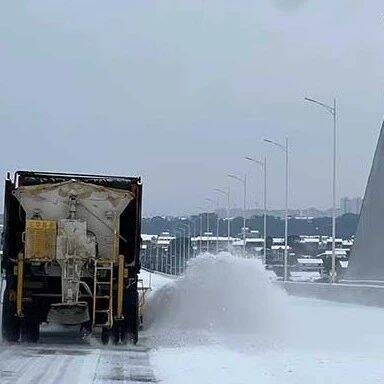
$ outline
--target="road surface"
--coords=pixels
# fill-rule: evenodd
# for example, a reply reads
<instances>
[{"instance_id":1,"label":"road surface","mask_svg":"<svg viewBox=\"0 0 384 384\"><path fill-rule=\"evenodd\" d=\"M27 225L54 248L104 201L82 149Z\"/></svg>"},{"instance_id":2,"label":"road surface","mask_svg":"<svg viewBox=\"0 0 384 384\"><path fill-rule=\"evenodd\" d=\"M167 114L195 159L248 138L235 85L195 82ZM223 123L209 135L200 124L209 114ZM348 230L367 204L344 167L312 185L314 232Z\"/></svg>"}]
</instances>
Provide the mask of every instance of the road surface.
<instances>
[{"instance_id":1,"label":"road surface","mask_svg":"<svg viewBox=\"0 0 384 384\"><path fill-rule=\"evenodd\" d=\"M360 384L384 383L384 366L382 362L384 351L384 308L364 306L290 297L267 280L264 272L254 268L251 261L229 258L204 260L192 267L185 278L172 280L156 275L152 276L154 291L151 307L155 309L156 321L140 337L138 346L102 346L95 337L86 343L80 339L77 333L64 330L53 332L46 328L39 343L35 345L10 345L0 344L0 384L72 384L145 383L159 381L166 384L282 384L324 384ZM160 288L165 284L169 284L165 290Z\"/></svg>"},{"instance_id":2,"label":"road surface","mask_svg":"<svg viewBox=\"0 0 384 384\"><path fill-rule=\"evenodd\" d=\"M140 339L138 345L120 346L109 345L104 347L96 336L86 341L82 340L79 335L78 329L50 327L43 325L40 339L37 344L7 344L0 341L0 384L86 384L133 383L137 384L157 382L150 364L148 343L144 334L140 334ZM153 292L171 279L159 275L151 275L143 270L140 276L146 286L152 285Z\"/></svg>"},{"instance_id":3,"label":"road surface","mask_svg":"<svg viewBox=\"0 0 384 384\"><path fill-rule=\"evenodd\" d=\"M156 348L151 348L150 357L157 378L166 384L308 384L365 384L384 383L384 367L383 363L384 349L384 308L342 303L290 296L269 281L269 277L262 267L253 261L221 255L220 257L208 257L197 260L188 269L185 277L174 282L174 289L159 290L156 295L158 299L152 302L156 316L154 326L147 331L154 336L148 340L156 343Z\"/></svg>"},{"instance_id":4,"label":"road surface","mask_svg":"<svg viewBox=\"0 0 384 384\"><path fill-rule=\"evenodd\" d=\"M0 344L0 384L83 384L134 383L138 384L143 383L156 382L149 360L148 349L142 344L135 346L102 346L95 337L87 342L80 340L77 332L69 330L53 331L43 331L39 344L18 344L14 345Z\"/></svg>"}]
</instances>

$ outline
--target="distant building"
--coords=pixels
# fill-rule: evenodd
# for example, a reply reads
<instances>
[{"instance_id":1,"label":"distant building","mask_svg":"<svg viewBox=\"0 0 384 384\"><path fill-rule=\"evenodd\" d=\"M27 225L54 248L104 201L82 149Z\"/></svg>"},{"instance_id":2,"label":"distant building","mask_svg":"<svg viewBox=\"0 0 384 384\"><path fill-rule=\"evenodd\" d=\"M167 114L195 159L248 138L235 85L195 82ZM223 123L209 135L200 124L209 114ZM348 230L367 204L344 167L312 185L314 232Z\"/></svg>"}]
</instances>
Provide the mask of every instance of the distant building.
<instances>
[{"instance_id":1,"label":"distant building","mask_svg":"<svg viewBox=\"0 0 384 384\"><path fill-rule=\"evenodd\" d=\"M340 199L340 208L341 214L353 213L354 214L360 214L361 209L362 205L362 198L360 197L348 198L350 197L344 197Z\"/></svg>"}]
</instances>

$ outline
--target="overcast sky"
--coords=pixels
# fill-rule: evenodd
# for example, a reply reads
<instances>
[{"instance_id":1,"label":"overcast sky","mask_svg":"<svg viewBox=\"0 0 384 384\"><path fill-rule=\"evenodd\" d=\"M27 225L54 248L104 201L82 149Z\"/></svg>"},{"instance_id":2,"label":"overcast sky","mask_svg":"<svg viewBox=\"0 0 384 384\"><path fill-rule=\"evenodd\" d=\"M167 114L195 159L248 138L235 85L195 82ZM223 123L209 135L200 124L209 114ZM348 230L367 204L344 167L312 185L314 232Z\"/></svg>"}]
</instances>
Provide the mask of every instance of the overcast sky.
<instances>
[{"instance_id":1,"label":"overcast sky","mask_svg":"<svg viewBox=\"0 0 384 384\"><path fill-rule=\"evenodd\" d=\"M314 206L325 208L331 205L331 158L332 128L330 114L303 101L305 95L330 103L335 95L339 102L339 174L338 197L363 195L381 123L383 111L384 25L384 4L378 0L258 0L120 1L68 0L2 1L0 16L0 125L1 129L0 172L4 175L7 170L27 169L86 172L142 176L144 184L144 215L191 213L199 206L206 206L205 198L214 196L213 188L227 186L227 172L249 173L249 205L261 204L261 174L243 159L244 155L269 158L269 206L275 208L283 207L284 185L284 158L282 153L262 142L264 137L283 141L285 135L289 136L291 148L290 206L296 208ZM232 182L235 205L241 206L241 187Z\"/></svg>"}]
</instances>

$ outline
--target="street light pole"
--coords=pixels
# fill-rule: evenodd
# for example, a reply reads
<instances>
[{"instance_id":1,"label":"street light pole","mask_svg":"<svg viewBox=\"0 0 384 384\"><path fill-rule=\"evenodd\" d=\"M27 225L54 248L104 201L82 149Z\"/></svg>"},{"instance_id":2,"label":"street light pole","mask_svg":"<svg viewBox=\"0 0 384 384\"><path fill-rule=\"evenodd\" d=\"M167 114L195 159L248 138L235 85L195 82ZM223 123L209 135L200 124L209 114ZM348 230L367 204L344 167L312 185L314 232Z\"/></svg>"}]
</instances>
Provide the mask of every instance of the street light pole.
<instances>
[{"instance_id":1,"label":"street light pole","mask_svg":"<svg viewBox=\"0 0 384 384\"><path fill-rule=\"evenodd\" d=\"M179 243L179 258L176 257L178 249L177 248L177 237L181 235L181 231L176 229L175 234L175 246L174 248L175 252L174 263L174 275L175 275L179 274L180 270L180 263L176 261L178 261L178 259L180 259L182 251L181 244L181 240Z\"/></svg>"},{"instance_id":2,"label":"street light pole","mask_svg":"<svg viewBox=\"0 0 384 384\"><path fill-rule=\"evenodd\" d=\"M216 224L216 253L218 253L219 247L219 242L218 238L219 234L219 217L217 213L219 206L218 199L217 197L216 203L213 199L207 198L206 200L212 203L212 206L216 205L216 212L215 212L217 217Z\"/></svg>"},{"instance_id":3,"label":"street light pole","mask_svg":"<svg viewBox=\"0 0 384 384\"><path fill-rule=\"evenodd\" d=\"M203 229L203 215L201 212L200 219L200 255L202 252L202 245Z\"/></svg>"},{"instance_id":4,"label":"street light pole","mask_svg":"<svg viewBox=\"0 0 384 384\"><path fill-rule=\"evenodd\" d=\"M210 238L209 233L210 229L209 228L209 212L207 212L207 217L206 215L207 223L207 253L209 253L209 247L210 243L209 236Z\"/></svg>"},{"instance_id":5,"label":"street light pole","mask_svg":"<svg viewBox=\"0 0 384 384\"><path fill-rule=\"evenodd\" d=\"M243 223L243 228L244 232L243 237L243 248L244 258L246 255L246 201L247 183L247 177L245 174L244 179L244 183L243 202L243 208L244 212Z\"/></svg>"},{"instance_id":6,"label":"street light pole","mask_svg":"<svg viewBox=\"0 0 384 384\"><path fill-rule=\"evenodd\" d=\"M173 253L172 246L171 247L171 270L173 270L173 274L176 275L176 260L177 246L176 244L177 234L175 231L174 240L174 254L173 263L172 261L172 257Z\"/></svg>"},{"instance_id":7,"label":"street light pole","mask_svg":"<svg viewBox=\"0 0 384 384\"><path fill-rule=\"evenodd\" d=\"M209 212L207 212L207 235L210 236L208 235L209 231ZM215 203L212 199L208 198L205 199L205 200L211 203L213 208L213 212L214 211L214 207ZM207 252L209 252L209 242L207 239ZM208 237L207 238L208 240Z\"/></svg>"},{"instance_id":8,"label":"street light pole","mask_svg":"<svg viewBox=\"0 0 384 384\"><path fill-rule=\"evenodd\" d=\"M243 257L245 257L246 253L246 196L247 182L247 178L245 174L243 179L237 176L232 174L228 174L227 176L231 178L235 179L243 183Z\"/></svg>"},{"instance_id":9,"label":"street light pole","mask_svg":"<svg viewBox=\"0 0 384 384\"><path fill-rule=\"evenodd\" d=\"M153 250L152 243L152 239L149 244L149 268L152 272L153 268L152 255L152 248Z\"/></svg>"},{"instance_id":10,"label":"street light pole","mask_svg":"<svg viewBox=\"0 0 384 384\"><path fill-rule=\"evenodd\" d=\"M230 186L228 183L227 198L227 247L228 247L227 251L229 252L231 239L231 227L230 208Z\"/></svg>"},{"instance_id":11,"label":"street light pole","mask_svg":"<svg viewBox=\"0 0 384 384\"><path fill-rule=\"evenodd\" d=\"M218 196L216 202L217 203L216 216L217 216L216 225L216 253L220 252L219 251L219 236L220 222L220 218L218 214L219 205Z\"/></svg>"},{"instance_id":12,"label":"street light pole","mask_svg":"<svg viewBox=\"0 0 384 384\"><path fill-rule=\"evenodd\" d=\"M266 264L267 246L267 158L265 155L264 160L264 250L263 254L264 258L264 265Z\"/></svg>"},{"instance_id":13,"label":"street light pole","mask_svg":"<svg viewBox=\"0 0 384 384\"><path fill-rule=\"evenodd\" d=\"M182 223L180 224L184 227L182 228L188 229L187 245L187 253L186 251L183 260L183 267L185 270L186 266L186 260L189 260L190 256L190 245L191 231L190 224L188 221L188 224L184 224Z\"/></svg>"},{"instance_id":14,"label":"street light pole","mask_svg":"<svg viewBox=\"0 0 384 384\"><path fill-rule=\"evenodd\" d=\"M306 101L316 104L324 108L332 115L333 121L333 169L332 192L332 198L333 202L332 205L332 260L331 279L331 283L335 283L336 279L336 216L336 170L337 148L337 103L335 97L333 101L333 106L328 105L313 99L305 97Z\"/></svg>"},{"instance_id":15,"label":"street light pole","mask_svg":"<svg viewBox=\"0 0 384 384\"><path fill-rule=\"evenodd\" d=\"M202 211L200 215L200 230L199 253L200 255L202 252L202 245L203 229L203 210L205 210L201 207L195 207L198 209Z\"/></svg>"},{"instance_id":16,"label":"street light pole","mask_svg":"<svg viewBox=\"0 0 384 384\"><path fill-rule=\"evenodd\" d=\"M174 264L175 275L178 274L180 274L180 260L182 256L182 244L181 242L182 230L178 228L176 228L175 233L175 266ZM178 256L180 257L176 257L177 255L177 238L179 238L179 243Z\"/></svg>"},{"instance_id":17,"label":"street light pole","mask_svg":"<svg viewBox=\"0 0 384 384\"><path fill-rule=\"evenodd\" d=\"M182 243L183 247L182 262L181 261L182 268L182 272L184 272L184 266L186 254L186 246L185 242L186 234L186 229L183 227L182 226L183 230L183 239Z\"/></svg>"},{"instance_id":18,"label":"street light pole","mask_svg":"<svg viewBox=\"0 0 384 384\"><path fill-rule=\"evenodd\" d=\"M220 189L214 189L215 191L220 193L226 196L227 198L227 250L229 253L230 245L230 186L228 183L228 189L227 191Z\"/></svg>"},{"instance_id":19,"label":"street light pole","mask_svg":"<svg viewBox=\"0 0 384 384\"><path fill-rule=\"evenodd\" d=\"M266 259L267 237L267 159L265 155L264 160L265 161L262 161L258 160L251 157L245 157L245 159L253 162L261 167L263 172L264 185L263 192L263 209L264 211L263 218L264 224L263 222L264 235L263 260L262 260L264 265L266 263Z\"/></svg>"},{"instance_id":20,"label":"street light pole","mask_svg":"<svg viewBox=\"0 0 384 384\"><path fill-rule=\"evenodd\" d=\"M164 272L164 249L165 248L161 247L161 255L160 266L161 272Z\"/></svg>"},{"instance_id":21,"label":"street light pole","mask_svg":"<svg viewBox=\"0 0 384 384\"><path fill-rule=\"evenodd\" d=\"M195 220L193 220L191 221L192 225L193 231L192 231L194 239L194 244L192 247L192 237L190 242L191 243L192 253L192 258L195 257L195 244L197 247L196 242L196 224Z\"/></svg>"},{"instance_id":22,"label":"street light pole","mask_svg":"<svg viewBox=\"0 0 384 384\"><path fill-rule=\"evenodd\" d=\"M156 241L155 248L156 246L155 250L154 261L154 270L157 271L158 269L158 237L157 235Z\"/></svg>"},{"instance_id":23,"label":"street light pole","mask_svg":"<svg viewBox=\"0 0 384 384\"><path fill-rule=\"evenodd\" d=\"M182 243L180 243L181 258L182 270L184 273L184 266L186 250L185 245L186 230L183 226L182 228L177 228L180 232L181 230L182 239ZM180 269L180 261L179 263L179 271Z\"/></svg>"},{"instance_id":24,"label":"street light pole","mask_svg":"<svg viewBox=\"0 0 384 384\"><path fill-rule=\"evenodd\" d=\"M278 143L268 139L264 139L265 142L272 144L280 148L285 154L285 236L284 259L284 281L287 281L288 277L288 205L289 183L289 149L288 136L285 139L285 145Z\"/></svg>"},{"instance_id":25,"label":"street light pole","mask_svg":"<svg viewBox=\"0 0 384 384\"><path fill-rule=\"evenodd\" d=\"M285 161L286 167L285 188L285 242L284 263L284 278L286 282L288 275L288 199L289 177L289 156L288 137L286 137L285 140Z\"/></svg>"},{"instance_id":26,"label":"street light pole","mask_svg":"<svg viewBox=\"0 0 384 384\"><path fill-rule=\"evenodd\" d=\"M166 267L167 274L172 274L171 263L172 250L171 247L172 243L172 239L170 236L169 243L167 254L167 269Z\"/></svg>"}]
</instances>

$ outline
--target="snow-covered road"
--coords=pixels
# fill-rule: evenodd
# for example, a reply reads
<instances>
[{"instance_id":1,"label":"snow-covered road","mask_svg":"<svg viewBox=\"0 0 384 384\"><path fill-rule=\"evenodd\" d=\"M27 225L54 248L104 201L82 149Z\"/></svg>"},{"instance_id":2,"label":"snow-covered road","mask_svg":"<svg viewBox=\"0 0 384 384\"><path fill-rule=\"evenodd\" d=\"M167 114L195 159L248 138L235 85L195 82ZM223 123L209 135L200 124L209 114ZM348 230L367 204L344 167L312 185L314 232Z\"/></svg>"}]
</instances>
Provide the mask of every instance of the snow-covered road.
<instances>
[{"instance_id":1,"label":"snow-covered road","mask_svg":"<svg viewBox=\"0 0 384 384\"><path fill-rule=\"evenodd\" d=\"M268 281L268 275L251 261L224 257L199 259L192 265L184 278L174 279L155 274L141 273L146 286L150 280L153 287L152 298L148 306L147 318L151 320L140 336L139 346L102 346L95 338L86 343L81 340L76 332L65 330L50 332L46 327L37 345L10 345L0 344L0 384L74 384L145 383L158 381L168 384L323 384L359 384L384 383L384 309L379 308L290 297Z\"/></svg>"},{"instance_id":2,"label":"snow-covered road","mask_svg":"<svg viewBox=\"0 0 384 384\"><path fill-rule=\"evenodd\" d=\"M145 335L141 333L138 345L134 346L103 346L97 336L85 341L80 338L78 329L42 326L41 338L37 344L12 344L0 343L0 384L86 384L133 383L137 384L155 382L157 381L150 363L147 344ZM150 282L154 291L172 279L150 274L144 271L139 275L147 287Z\"/></svg>"},{"instance_id":3,"label":"snow-covered road","mask_svg":"<svg viewBox=\"0 0 384 384\"><path fill-rule=\"evenodd\" d=\"M134 383L138 384L156 381L149 361L148 350L142 343L133 347L124 347L102 346L95 339L87 343L79 339L77 332L64 331L56 332L43 332L41 340L38 344L0 345L0 384L83 384Z\"/></svg>"},{"instance_id":4,"label":"snow-covered road","mask_svg":"<svg viewBox=\"0 0 384 384\"><path fill-rule=\"evenodd\" d=\"M300 319L295 327L297 333L281 339L262 337L258 340L255 335L239 334L227 337L218 334L201 344L196 337L194 342L190 339L181 345L161 345L151 351L151 361L155 369L156 376L163 382L169 384L210 384L215 383L230 384L365 384L384 383L384 333L383 329L384 319L384 310L376 308L292 298L289 302L290 307ZM287 329L292 329L292 324L287 324Z\"/></svg>"},{"instance_id":5,"label":"snow-covered road","mask_svg":"<svg viewBox=\"0 0 384 384\"><path fill-rule=\"evenodd\" d=\"M158 298L153 304L160 317L152 326L152 341L154 345L150 354L156 377L166 384L309 384L360 384L384 383L384 309L380 308L292 297L271 284L263 270L253 265L251 261L224 257L201 260L191 267L185 278L172 283L175 289L169 289L164 292L158 291ZM161 311L161 302L166 310Z\"/></svg>"}]
</instances>

